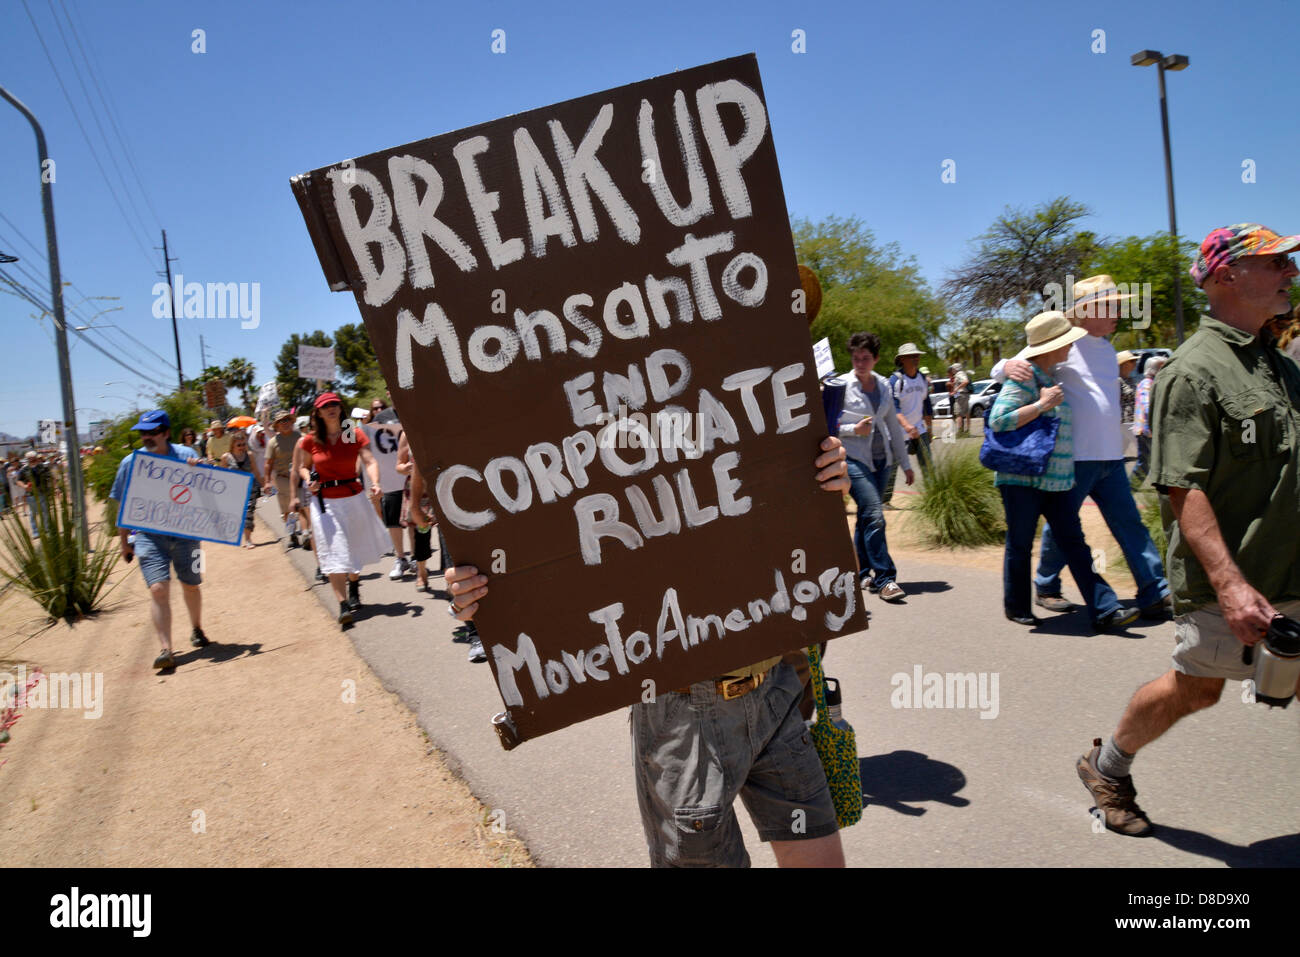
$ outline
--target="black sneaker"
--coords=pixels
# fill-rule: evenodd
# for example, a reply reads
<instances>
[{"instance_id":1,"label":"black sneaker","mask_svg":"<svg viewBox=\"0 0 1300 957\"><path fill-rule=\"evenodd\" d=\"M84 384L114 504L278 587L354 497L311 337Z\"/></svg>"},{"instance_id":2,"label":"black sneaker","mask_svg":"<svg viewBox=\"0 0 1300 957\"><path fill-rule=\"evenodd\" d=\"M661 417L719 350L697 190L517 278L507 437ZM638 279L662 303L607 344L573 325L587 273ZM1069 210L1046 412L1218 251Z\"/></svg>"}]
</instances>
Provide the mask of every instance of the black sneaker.
<instances>
[{"instance_id":1,"label":"black sneaker","mask_svg":"<svg viewBox=\"0 0 1300 957\"><path fill-rule=\"evenodd\" d=\"M328 581L328 578L324 574L318 566L315 573L316 580L323 583Z\"/></svg>"},{"instance_id":2,"label":"black sneaker","mask_svg":"<svg viewBox=\"0 0 1300 957\"><path fill-rule=\"evenodd\" d=\"M296 548L300 547L299 537L297 531L290 533L289 540L289 548Z\"/></svg>"},{"instance_id":3,"label":"black sneaker","mask_svg":"<svg viewBox=\"0 0 1300 957\"><path fill-rule=\"evenodd\" d=\"M353 623L353 617L352 610L346 601L340 603L340 608L337 620L340 625L345 627Z\"/></svg>"},{"instance_id":4,"label":"black sneaker","mask_svg":"<svg viewBox=\"0 0 1300 957\"><path fill-rule=\"evenodd\" d=\"M347 603L354 612L361 608L361 604L359 596L359 581L348 580L347 589Z\"/></svg>"},{"instance_id":5,"label":"black sneaker","mask_svg":"<svg viewBox=\"0 0 1300 957\"><path fill-rule=\"evenodd\" d=\"M207 646L210 642L205 636L201 628L197 626L193 628L190 641L192 646L196 648Z\"/></svg>"}]
</instances>

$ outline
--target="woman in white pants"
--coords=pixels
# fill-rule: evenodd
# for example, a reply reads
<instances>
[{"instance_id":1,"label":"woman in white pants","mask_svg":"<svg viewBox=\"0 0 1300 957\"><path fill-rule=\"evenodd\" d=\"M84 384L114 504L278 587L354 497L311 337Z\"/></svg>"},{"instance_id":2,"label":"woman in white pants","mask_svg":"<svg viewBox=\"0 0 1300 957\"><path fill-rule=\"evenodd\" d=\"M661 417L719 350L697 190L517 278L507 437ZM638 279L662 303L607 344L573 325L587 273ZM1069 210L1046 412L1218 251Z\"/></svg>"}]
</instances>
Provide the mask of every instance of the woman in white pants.
<instances>
[{"instance_id":1,"label":"woman in white pants","mask_svg":"<svg viewBox=\"0 0 1300 957\"><path fill-rule=\"evenodd\" d=\"M340 607L338 622L345 627L353 621L353 613L360 608L358 575L363 567L381 559L388 547L388 534L364 494L357 466L360 461L369 480L372 496L380 493L379 469L364 432L350 421L343 423L341 399L330 391L315 399L310 430L294 449L293 472L307 485L314 546L320 569L327 577Z\"/></svg>"}]
</instances>

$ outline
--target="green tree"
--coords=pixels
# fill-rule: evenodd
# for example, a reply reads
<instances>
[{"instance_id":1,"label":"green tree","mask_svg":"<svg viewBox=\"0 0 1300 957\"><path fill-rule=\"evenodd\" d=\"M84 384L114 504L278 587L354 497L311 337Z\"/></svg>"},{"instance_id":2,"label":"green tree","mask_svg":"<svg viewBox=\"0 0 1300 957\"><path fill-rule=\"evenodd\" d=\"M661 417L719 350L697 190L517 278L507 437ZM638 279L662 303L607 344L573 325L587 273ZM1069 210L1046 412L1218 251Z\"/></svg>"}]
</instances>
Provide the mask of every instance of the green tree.
<instances>
[{"instance_id":1,"label":"green tree","mask_svg":"<svg viewBox=\"0 0 1300 957\"><path fill-rule=\"evenodd\" d=\"M297 369L299 345L322 346L334 346L333 338L323 331L317 330L309 334L294 333L282 347L275 362L276 383L281 404L286 408L292 408L302 404L316 392L314 380L299 378ZM331 388L337 384L336 380L332 380L326 384Z\"/></svg>"},{"instance_id":2,"label":"green tree","mask_svg":"<svg viewBox=\"0 0 1300 957\"><path fill-rule=\"evenodd\" d=\"M905 256L896 243L879 243L873 233L858 219L833 216L815 223L805 218L792 221L793 236L798 261L815 271L822 288L822 307L810 330L813 341L829 337L836 368L844 371L852 366L846 343L855 331L876 332L882 340L881 374L889 374L896 349L904 342L913 341L925 350L937 340L943 320L942 306L921 277L913 258Z\"/></svg>"},{"instance_id":3,"label":"green tree","mask_svg":"<svg viewBox=\"0 0 1300 957\"><path fill-rule=\"evenodd\" d=\"M1208 309L1208 299L1187 273L1198 251L1198 243L1185 239L1177 249L1171 236L1165 232L1144 237L1130 236L1107 243L1087 264L1087 274L1108 274L1117 282L1140 287L1136 290L1140 296L1147 283L1151 287L1151 313L1146 319L1134 321L1132 305L1129 319L1122 318L1113 341L1117 349L1163 346L1177 347L1173 284L1175 270L1180 274L1185 328L1185 334L1190 335L1197 328L1200 315ZM1146 328L1138 328L1147 318L1151 322Z\"/></svg>"},{"instance_id":4,"label":"green tree","mask_svg":"<svg viewBox=\"0 0 1300 957\"><path fill-rule=\"evenodd\" d=\"M978 245L967 261L950 274L942 287L943 292L960 312L971 315L1002 313L1010 303L1024 311L1039 312L1048 294L1049 284L1064 285L1067 275L1079 277L1083 266L1096 256L1102 243L1092 232L1077 230L1075 223L1092 212L1085 206L1062 195L1031 211L1007 207L986 233L976 239Z\"/></svg>"},{"instance_id":5,"label":"green tree","mask_svg":"<svg viewBox=\"0 0 1300 957\"><path fill-rule=\"evenodd\" d=\"M234 357L226 364L222 371L222 377L225 381L228 389L239 388L241 395L241 411L245 413L251 413L253 401L255 401L254 389L255 367L249 360L241 357Z\"/></svg>"},{"instance_id":6,"label":"green tree","mask_svg":"<svg viewBox=\"0 0 1300 957\"><path fill-rule=\"evenodd\" d=\"M366 406L375 398L384 398L386 384L370 339L363 323L350 323L339 327L334 334L336 362L340 372L346 379L346 387L357 405Z\"/></svg>"}]
</instances>

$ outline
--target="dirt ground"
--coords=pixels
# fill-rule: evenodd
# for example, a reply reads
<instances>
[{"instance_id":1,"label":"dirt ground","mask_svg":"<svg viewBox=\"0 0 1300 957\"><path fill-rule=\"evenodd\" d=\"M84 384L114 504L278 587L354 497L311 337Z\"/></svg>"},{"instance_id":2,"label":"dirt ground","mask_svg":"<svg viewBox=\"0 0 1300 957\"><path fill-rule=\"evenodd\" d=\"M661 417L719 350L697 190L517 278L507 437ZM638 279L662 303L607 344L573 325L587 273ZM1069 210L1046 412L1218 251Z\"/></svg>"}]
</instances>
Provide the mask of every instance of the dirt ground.
<instances>
[{"instance_id":1,"label":"dirt ground","mask_svg":"<svg viewBox=\"0 0 1300 957\"><path fill-rule=\"evenodd\" d=\"M379 683L259 522L253 541L268 543L251 550L207 544L202 623L213 645L193 650L179 587L172 584L174 672L159 674L150 666L158 650L150 620L148 593L136 565L118 563L106 610L70 628L61 623L47 627L38 605L9 589L0 601L0 670L16 673L19 664L49 673L87 672L102 675L102 715L88 718L95 708L24 708L0 751L0 860L4 865L141 867L160 866L530 866L525 848L511 836L494 833L487 812L446 766L404 706Z\"/></svg>"}]
</instances>

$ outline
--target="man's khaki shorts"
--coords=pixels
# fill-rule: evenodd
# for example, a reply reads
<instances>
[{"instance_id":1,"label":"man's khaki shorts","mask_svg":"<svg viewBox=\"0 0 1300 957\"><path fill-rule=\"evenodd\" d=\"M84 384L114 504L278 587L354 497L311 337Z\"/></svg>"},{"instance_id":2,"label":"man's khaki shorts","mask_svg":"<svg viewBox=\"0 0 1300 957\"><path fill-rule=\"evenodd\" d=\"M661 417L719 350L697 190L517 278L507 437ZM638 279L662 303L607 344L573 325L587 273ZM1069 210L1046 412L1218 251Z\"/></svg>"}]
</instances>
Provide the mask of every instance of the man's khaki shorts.
<instances>
[{"instance_id":1,"label":"man's khaki shorts","mask_svg":"<svg viewBox=\"0 0 1300 957\"><path fill-rule=\"evenodd\" d=\"M287 516L290 511L290 505L292 498L291 478L289 474L274 474L274 482L276 489L278 505L282 516Z\"/></svg>"},{"instance_id":2,"label":"man's khaki shorts","mask_svg":"<svg viewBox=\"0 0 1300 957\"><path fill-rule=\"evenodd\" d=\"M1175 670L1191 676L1235 680L1244 680L1253 677L1255 666L1242 663L1242 644L1227 625L1218 603L1204 606L1189 614L1175 617L1175 634L1177 643L1172 656L1172 663ZM1300 601L1272 603L1277 611L1292 618L1300 617Z\"/></svg>"}]
</instances>

